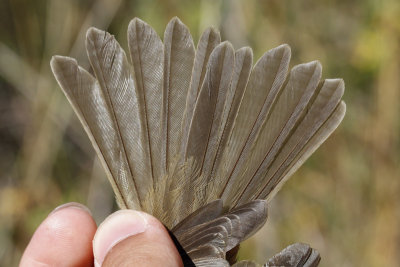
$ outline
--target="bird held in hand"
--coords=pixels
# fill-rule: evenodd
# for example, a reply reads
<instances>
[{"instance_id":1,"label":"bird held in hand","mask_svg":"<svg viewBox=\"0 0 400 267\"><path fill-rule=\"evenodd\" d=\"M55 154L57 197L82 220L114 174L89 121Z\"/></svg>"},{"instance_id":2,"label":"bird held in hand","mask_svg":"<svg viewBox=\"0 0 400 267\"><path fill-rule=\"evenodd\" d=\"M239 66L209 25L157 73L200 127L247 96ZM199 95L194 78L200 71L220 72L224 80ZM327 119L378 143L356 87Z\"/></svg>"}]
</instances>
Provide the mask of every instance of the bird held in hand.
<instances>
[{"instance_id":1,"label":"bird held in hand","mask_svg":"<svg viewBox=\"0 0 400 267\"><path fill-rule=\"evenodd\" d=\"M345 115L345 104L341 100L344 90L344 82L340 79L321 80L322 65L316 61L298 65L288 71L291 52L288 45L282 45L268 51L253 65L253 52L248 46L235 51L229 41L221 42L220 34L213 28L205 29L196 48L188 28L177 18L171 19L166 28L163 41L149 25L135 17L128 26L129 59L113 36L106 32L93 28L88 29L86 40L87 53L95 76L79 66L74 58L54 56L50 65L56 78L84 127L103 165L121 208L142 210L156 216L173 233L188 257L186 264L200 266L229 266L234 263L239 243L254 234L267 220L267 204L285 182L335 129ZM317 251L304 244L297 243L288 247L267 262L266 266L317 266L320 258ZM242 261L233 266L258 266L250 261Z\"/></svg>"}]
</instances>

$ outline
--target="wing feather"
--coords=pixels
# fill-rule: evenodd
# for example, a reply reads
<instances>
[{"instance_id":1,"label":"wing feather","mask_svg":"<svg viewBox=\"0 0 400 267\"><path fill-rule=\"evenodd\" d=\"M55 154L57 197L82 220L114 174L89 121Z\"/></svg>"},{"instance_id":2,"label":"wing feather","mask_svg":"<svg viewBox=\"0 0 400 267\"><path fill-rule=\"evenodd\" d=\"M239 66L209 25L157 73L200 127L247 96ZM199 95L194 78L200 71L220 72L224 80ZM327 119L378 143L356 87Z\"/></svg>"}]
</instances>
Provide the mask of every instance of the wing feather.
<instances>
[{"instance_id":1,"label":"wing feather","mask_svg":"<svg viewBox=\"0 0 400 267\"><path fill-rule=\"evenodd\" d=\"M223 211L223 205L222 201L219 199L213 201L191 213L189 216L184 219L177 225L171 230L173 231L175 235L179 236L179 235L184 233L185 232L190 228L197 225L203 224L203 223L214 219L221 215Z\"/></svg>"},{"instance_id":2,"label":"wing feather","mask_svg":"<svg viewBox=\"0 0 400 267\"><path fill-rule=\"evenodd\" d=\"M225 257L225 253L224 252L221 248L211 245L206 244L190 251L188 254L191 259L195 259L208 257L209 258L223 258Z\"/></svg>"},{"instance_id":3,"label":"wing feather","mask_svg":"<svg viewBox=\"0 0 400 267\"><path fill-rule=\"evenodd\" d=\"M256 263L252 261L249 261L245 260L247 261L242 261L238 262L231 266L234 267L260 267L261 265Z\"/></svg>"},{"instance_id":4,"label":"wing feather","mask_svg":"<svg viewBox=\"0 0 400 267\"><path fill-rule=\"evenodd\" d=\"M205 257L201 257L203 258L200 258L193 260L193 264L194 263L196 267L211 267L209 266L218 267L229 267L230 265L225 259L221 258Z\"/></svg>"},{"instance_id":5,"label":"wing feather","mask_svg":"<svg viewBox=\"0 0 400 267\"><path fill-rule=\"evenodd\" d=\"M310 266L317 266L320 260L320 257L318 252L310 247L309 245L301 243L296 243L287 247L267 261L266 266L274 267L283 266L296 266L301 267Z\"/></svg>"}]
</instances>

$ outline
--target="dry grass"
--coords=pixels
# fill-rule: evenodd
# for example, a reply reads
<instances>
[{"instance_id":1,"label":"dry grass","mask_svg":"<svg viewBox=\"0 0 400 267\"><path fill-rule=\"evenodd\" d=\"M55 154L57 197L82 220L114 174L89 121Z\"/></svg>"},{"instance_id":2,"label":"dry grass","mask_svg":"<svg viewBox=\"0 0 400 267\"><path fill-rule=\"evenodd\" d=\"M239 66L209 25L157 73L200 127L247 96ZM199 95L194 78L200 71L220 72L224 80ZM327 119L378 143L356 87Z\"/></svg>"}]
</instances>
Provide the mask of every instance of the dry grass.
<instances>
[{"instance_id":1,"label":"dry grass","mask_svg":"<svg viewBox=\"0 0 400 267\"><path fill-rule=\"evenodd\" d=\"M324 65L323 77L343 77L346 83L345 99L348 109L344 122L334 134L285 186L272 203L269 221L262 231L244 245L240 256L255 258L262 261L288 244L299 241L310 243L322 253L322 266L400 266L400 206L400 121L399 116L400 80L400 3L395 0L344 1L336 0L318 2L309 0L232 1L134 0L65 1L49 0L1 0L0 5L0 161L0 266L15 266L33 231L52 208L66 201L79 201L90 205L98 222L115 208L112 194L87 138L54 80L49 67L49 60L53 54L69 55L77 58L82 65L87 66L84 45L84 35L89 25L108 30L126 47L126 29L130 20L136 15L151 24L161 34L170 17L178 16L189 26L196 41L202 29L211 24L221 29L223 39L232 41L236 48L245 45L253 46L257 58L265 51L281 43L289 43L292 48L292 65L317 59Z\"/></svg>"}]
</instances>

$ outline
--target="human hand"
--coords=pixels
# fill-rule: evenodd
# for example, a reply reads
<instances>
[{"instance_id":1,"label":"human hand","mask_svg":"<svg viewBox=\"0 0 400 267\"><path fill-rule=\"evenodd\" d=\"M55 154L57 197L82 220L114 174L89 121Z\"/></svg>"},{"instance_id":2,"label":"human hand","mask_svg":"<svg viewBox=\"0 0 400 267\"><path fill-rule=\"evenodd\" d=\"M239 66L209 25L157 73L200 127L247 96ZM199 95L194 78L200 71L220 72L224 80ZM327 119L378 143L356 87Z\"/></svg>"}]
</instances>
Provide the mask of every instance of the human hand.
<instances>
[{"instance_id":1,"label":"human hand","mask_svg":"<svg viewBox=\"0 0 400 267\"><path fill-rule=\"evenodd\" d=\"M19 267L54 266L94 266L120 266L183 266L181 258L165 227L154 217L146 213L130 210L121 210L112 214L97 228L89 210L83 205L76 203L67 203L55 209L40 225L35 232L22 257Z\"/></svg>"}]
</instances>

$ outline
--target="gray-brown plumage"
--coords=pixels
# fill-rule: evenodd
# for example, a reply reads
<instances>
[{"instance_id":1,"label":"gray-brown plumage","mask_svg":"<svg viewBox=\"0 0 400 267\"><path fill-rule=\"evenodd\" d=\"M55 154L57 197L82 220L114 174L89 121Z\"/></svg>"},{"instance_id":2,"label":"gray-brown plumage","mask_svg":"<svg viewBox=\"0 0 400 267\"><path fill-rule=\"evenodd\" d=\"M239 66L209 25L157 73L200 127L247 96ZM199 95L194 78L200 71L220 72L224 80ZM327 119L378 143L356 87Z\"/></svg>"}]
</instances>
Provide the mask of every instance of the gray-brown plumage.
<instances>
[{"instance_id":1,"label":"gray-brown plumage","mask_svg":"<svg viewBox=\"0 0 400 267\"><path fill-rule=\"evenodd\" d=\"M167 26L163 41L149 25L135 17L128 26L128 36L130 60L112 35L94 28L88 29L86 41L87 52L95 76L82 69L73 58L54 56L50 64L56 78L84 127L104 167L121 208L138 209L155 215L171 230L195 266L228 266L233 263L239 244L263 226L267 218L267 204L283 184L336 128L345 114L345 105L341 100L345 86L341 79L321 80L322 66L316 61L296 66L288 73L291 50L287 44L267 51L253 67L253 51L247 47L235 51L229 42L222 42L219 33L213 28L207 29L201 37L196 49L188 29L178 18L172 19ZM295 244L287 248L267 262L267 266L317 266L320 254L305 244ZM233 266L258 266L251 262L240 262Z\"/></svg>"}]
</instances>

